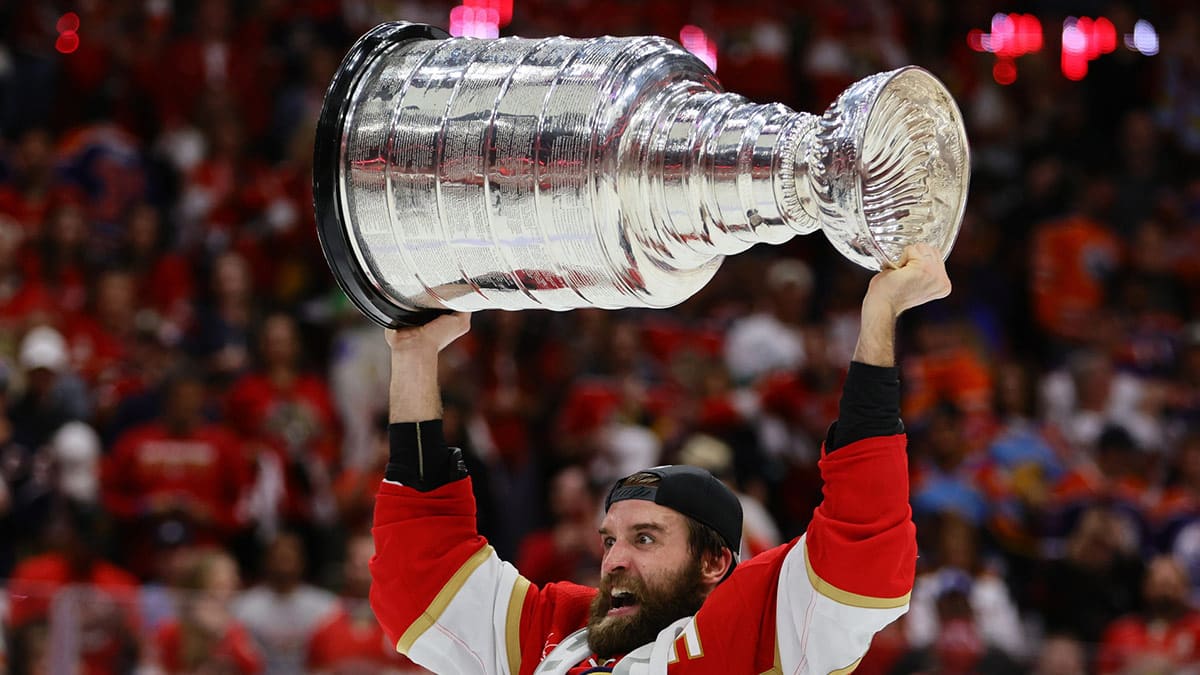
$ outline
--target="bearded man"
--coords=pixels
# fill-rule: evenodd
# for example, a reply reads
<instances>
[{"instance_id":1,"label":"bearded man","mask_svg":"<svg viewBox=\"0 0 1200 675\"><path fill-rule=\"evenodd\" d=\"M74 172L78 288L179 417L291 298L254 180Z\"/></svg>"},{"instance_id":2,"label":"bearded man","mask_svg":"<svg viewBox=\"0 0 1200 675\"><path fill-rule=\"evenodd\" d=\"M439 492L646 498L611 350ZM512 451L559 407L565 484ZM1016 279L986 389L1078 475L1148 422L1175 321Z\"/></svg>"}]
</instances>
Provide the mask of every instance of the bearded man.
<instances>
[{"instance_id":1,"label":"bearded man","mask_svg":"<svg viewBox=\"0 0 1200 675\"><path fill-rule=\"evenodd\" d=\"M742 516L737 497L704 470L680 466L654 467L619 480L609 492L599 533L604 549L599 590L565 582L536 587L496 556L475 528L475 502L460 454L442 442L437 374L438 353L470 328L467 315L447 315L419 328L391 331L390 460L375 503L372 605L390 640L414 661L438 673L480 673L501 675L676 674L846 673L854 669L876 632L906 612L915 569L916 543L909 505L905 436L899 416L899 384L894 351L895 324L902 311L949 294L951 286L939 253L926 244L908 247L899 266L873 276L862 305L860 334L843 390L838 419L829 430L820 461L825 496L805 535L738 565Z\"/></svg>"}]
</instances>

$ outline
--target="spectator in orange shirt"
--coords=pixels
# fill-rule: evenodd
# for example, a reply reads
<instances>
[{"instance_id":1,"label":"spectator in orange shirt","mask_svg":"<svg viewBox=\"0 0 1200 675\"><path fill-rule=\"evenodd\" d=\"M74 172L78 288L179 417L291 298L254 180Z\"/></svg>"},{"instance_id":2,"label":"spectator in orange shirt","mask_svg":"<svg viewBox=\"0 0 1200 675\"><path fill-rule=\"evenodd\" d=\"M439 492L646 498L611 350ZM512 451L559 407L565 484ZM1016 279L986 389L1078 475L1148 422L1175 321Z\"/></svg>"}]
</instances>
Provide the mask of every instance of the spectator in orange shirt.
<instances>
[{"instance_id":1,"label":"spectator in orange shirt","mask_svg":"<svg viewBox=\"0 0 1200 675\"><path fill-rule=\"evenodd\" d=\"M1062 219L1042 223L1035 227L1031 244L1033 309L1038 323L1051 337L1070 343L1085 342L1095 329L1098 310L1102 309L1105 299L1105 285L1121 263L1122 252L1119 239L1102 218L1108 181L1099 180L1092 183L1081 193L1079 206L1074 214Z\"/></svg>"}]
</instances>

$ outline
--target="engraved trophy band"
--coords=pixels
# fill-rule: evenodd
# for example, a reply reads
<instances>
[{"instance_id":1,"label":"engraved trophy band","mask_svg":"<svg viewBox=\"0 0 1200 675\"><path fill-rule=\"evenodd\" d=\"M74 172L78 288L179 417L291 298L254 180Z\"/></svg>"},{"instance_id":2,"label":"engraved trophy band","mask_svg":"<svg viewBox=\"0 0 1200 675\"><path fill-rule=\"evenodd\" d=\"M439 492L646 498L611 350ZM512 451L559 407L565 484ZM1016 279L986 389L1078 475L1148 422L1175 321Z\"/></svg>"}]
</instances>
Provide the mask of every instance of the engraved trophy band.
<instances>
[{"instance_id":1,"label":"engraved trophy band","mask_svg":"<svg viewBox=\"0 0 1200 675\"><path fill-rule=\"evenodd\" d=\"M822 116L798 113L780 104L757 104L724 90L703 62L664 37L456 39L429 25L395 22L380 25L356 41L328 88L317 130L314 161L314 196L320 242L335 278L361 312L383 326L421 325L446 310L670 307L691 297L711 279L725 256L821 230L836 250L853 262L874 271L896 263L906 245L925 241L948 256L962 220L969 179L969 152L960 112L944 85L924 69L907 67L867 77L848 88Z\"/></svg>"}]
</instances>

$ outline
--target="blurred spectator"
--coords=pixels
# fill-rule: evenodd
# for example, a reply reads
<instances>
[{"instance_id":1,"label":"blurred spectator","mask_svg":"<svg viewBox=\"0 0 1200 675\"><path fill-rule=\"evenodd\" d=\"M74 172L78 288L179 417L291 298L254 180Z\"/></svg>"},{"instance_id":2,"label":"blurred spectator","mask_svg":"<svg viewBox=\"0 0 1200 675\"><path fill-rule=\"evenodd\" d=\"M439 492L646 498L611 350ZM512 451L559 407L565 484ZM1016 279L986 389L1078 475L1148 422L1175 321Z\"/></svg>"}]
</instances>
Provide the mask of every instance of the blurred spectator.
<instances>
[{"instance_id":1,"label":"blurred spectator","mask_svg":"<svg viewBox=\"0 0 1200 675\"><path fill-rule=\"evenodd\" d=\"M295 320L287 314L270 314L262 323L258 335L259 365L235 381L225 399L226 419L245 442L253 442L273 453L283 479L284 501L280 504L278 518L285 526L295 529L320 529L330 527L336 515L332 487L332 475L338 452L338 434L337 421L327 385L323 379L305 370L303 347Z\"/></svg>"},{"instance_id":2,"label":"blurred spectator","mask_svg":"<svg viewBox=\"0 0 1200 675\"><path fill-rule=\"evenodd\" d=\"M576 465L569 465L557 473L550 481L549 505L552 522L550 528L531 533L523 539L516 563L523 576L538 586L562 580L587 583L595 582L595 567L601 556L596 535L601 502L597 489L590 481L585 469Z\"/></svg>"},{"instance_id":3,"label":"blurred spectator","mask_svg":"<svg viewBox=\"0 0 1200 675\"><path fill-rule=\"evenodd\" d=\"M349 469L363 470L375 464L374 425L381 414L386 416L389 366L389 353L378 326L367 321L340 292L337 297L340 329L336 331L331 341L328 380L333 403L343 428L340 456L342 467Z\"/></svg>"},{"instance_id":4,"label":"blurred spectator","mask_svg":"<svg viewBox=\"0 0 1200 675\"><path fill-rule=\"evenodd\" d=\"M250 463L237 439L224 426L208 423L204 418L206 387L199 373L183 368L175 373L166 388L164 412L159 419L128 430L119 437L104 463L102 476L105 504L117 519L126 542L123 548L131 566L143 577L151 573L150 564L158 548L184 542L207 545L226 545L244 525L238 515L239 504L250 483Z\"/></svg>"},{"instance_id":5,"label":"blurred spectator","mask_svg":"<svg viewBox=\"0 0 1200 675\"><path fill-rule=\"evenodd\" d=\"M1107 426L1099 435L1092 455L1082 457L1053 485L1047 510L1047 536L1061 536L1060 524L1072 521L1081 512L1098 503L1107 505L1120 521L1124 532L1133 538L1134 545L1139 550L1149 544L1149 509L1152 499L1149 481L1149 468L1146 454L1140 451L1133 437L1120 426Z\"/></svg>"},{"instance_id":6,"label":"blurred spectator","mask_svg":"<svg viewBox=\"0 0 1200 675\"><path fill-rule=\"evenodd\" d=\"M1073 352L1067 361L1066 367L1047 373L1041 384L1046 419L1058 428L1068 442L1077 448L1086 451L1093 448L1100 434L1107 425L1118 425L1129 431L1143 450L1159 450L1164 440L1162 422L1152 406L1147 384L1143 379L1129 373L1117 371L1110 355L1098 350L1086 349Z\"/></svg>"},{"instance_id":7,"label":"blurred spectator","mask_svg":"<svg viewBox=\"0 0 1200 675\"><path fill-rule=\"evenodd\" d=\"M1180 428L1200 428L1200 322L1193 322L1182 330L1180 347L1175 369L1169 375L1165 385L1165 412L1171 432L1176 436L1180 435Z\"/></svg>"},{"instance_id":8,"label":"blurred spectator","mask_svg":"<svg viewBox=\"0 0 1200 675\"><path fill-rule=\"evenodd\" d=\"M1068 636L1056 635L1050 635L1042 640L1040 652L1036 660L1034 675L1084 675L1088 672L1087 667L1087 657L1084 647L1079 641Z\"/></svg>"},{"instance_id":9,"label":"blurred spectator","mask_svg":"<svg viewBox=\"0 0 1200 675\"><path fill-rule=\"evenodd\" d=\"M978 486L977 475L982 468L983 453L971 447L964 425L964 416L961 410L951 403L943 402L934 409L925 428L919 435L920 443L914 443L913 471L911 499L914 517L919 524L923 518L953 513L976 526L982 525L989 514L989 506Z\"/></svg>"},{"instance_id":10,"label":"blurred spectator","mask_svg":"<svg viewBox=\"0 0 1200 675\"><path fill-rule=\"evenodd\" d=\"M48 549L45 553L24 559L14 570L8 586L10 608L8 625L14 672L65 672L78 670L86 675L116 675L129 671L138 660L136 599L138 581L133 575L99 557L104 534L99 512L94 506L66 503L52 516L45 533ZM52 625L60 617L75 619L62 627L76 632L78 652L50 650L45 643Z\"/></svg>"},{"instance_id":11,"label":"blurred spectator","mask_svg":"<svg viewBox=\"0 0 1200 675\"><path fill-rule=\"evenodd\" d=\"M80 504L98 505L100 498L100 485L101 441L96 431L84 422L76 421L63 424L50 440L49 448L56 478L57 492L67 499Z\"/></svg>"},{"instance_id":12,"label":"blurred spectator","mask_svg":"<svg viewBox=\"0 0 1200 675\"><path fill-rule=\"evenodd\" d=\"M17 222L0 210L0 335L6 343L13 341L36 321L49 319L50 298L47 290L36 277L31 274L24 262L25 252L23 245L27 236Z\"/></svg>"},{"instance_id":13,"label":"blurred spectator","mask_svg":"<svg viewBox=\"0 0 1200 675\"><path fill-rule=\"evenodd\" d=\"M251 365L252 330L259 317L259 309L255 302L253 281L246 258L237 252L227 252L216 256L211 263L208 288L209 298L199 309L185 342L190 353L201 360L209 372L227 382L245 372Z\"/></svg>"},{"instance_id":14,"label":"blurred spectator","mask_svg":"<svg viewBox=\"0 0 1200 675\"><path fill-rule=\"evenodd\" d=\"M1061 456L1067 452L1060 439L1038 418L1035 376L1031 368L1021 362L1009 361L995 365L995 392L993 403L995 428L987 449L987 467L983 487L993 505L993 513L989 523L998 544L1008 553L1027 559L1038 557L1042 538L1047 532L1046 512L1050 505L1051 490L1066 474L1065 458Z\"/></svg>"},{"instance_id":15,"label":"blurred spectator","mask_svg":"<svg viewBox=\"0 0 1200 675\"><path fill-rule=\"evenodd\" d=\"M950 593L961 593L966 604L962 611L969 612L972 632L980 642L983 652L997 650L1015 663L1026 657L1027 643L1017 608L1003 579L985 564L978 549L978 534L968 521L953 515L945 515L936 522L936 547L929 558L928 568L917 576L912 593L910 609L904 623L910 645L917 650L928 649L944 637L943 632L950 628L941 622L946 613L943 597Z\"/></svg>"},{"instance_id":16,"label":"blurred spectator","mask_svg":"<svg viewBox=\"0 0 1200 675\"><path fill-rule=\"evenodd\" d=\"M136 294L144 307L151 309L160 325L158 329L162 338L171 344L177 344L191 321L194 313L193 301L196 290L195 274L191 264L184 256L174 251L166 234L161 211L151 203L141 202L133 206L126 217L122 244L115 256L115 264L133 275Z\"/></svg>"},{"instance_id":17,"label":"blurred spectator","mask_svg":"<svg viewBox=\"0 0 1200 675\"><path fill-rule=\"evenodd\" d=\"M1049 336L1069 344L1085 343L1094 329L1098 313L1103 307L1105 285L1120 264L1122 252L1120 243L1111 228L1103 219L1111 193L1111 184L1102 179L1088 182L1078 200L1077 211L1066 218L1042 223L1036 226L1031 250L1033 279L1032 284L1035 314L1039 325Z\"/></svg>"},{"instance_id":18,"label":"blurred spectator","mask_svg":"<svg viewBox=\"0 0 1200 675\"><path fill-rule=\"evenodd\" d=\"M97 262L89 255L88 240L89 236L88 225L83 206L78 199L64 200L58 202L49 212L39 240L30 241L36 244L36 252L27 259L31 266L31 273L39 278L48 291L52 310L62 316L68 316L83 310L87 295L87 283L91 273L91 267Z\"/></svg>"},{"instance_id":19,"label":"blurred spectator","mask_svg":"<svg viewBox=\"0 0 1200 675\"><path fill-rule=\"evenodd\" d=\"M1188 601L1188 586L1186 574L1176 561L1161 555L1149 563L1142 587L1143 609L1141 614L1115 620L1105 631L1098 659L1099 671L1104 674L1115 673L1185 672L1200 666L1200 613L1191 607Z\"/></svg>"},{"instance_id":20,"label":"blurred spectator","mask_svg":"<svg viewBox=\"0 0 1200 675\"><path fill-rule=\"evenodd\" d=\"M802 260L782 259L771 264L766 273L760 309L751 315L737 320L730 326L725 343L725 361L730 374L736 383L745 383L770 372L791 370L802 366L806 359L802 322L806 320L814 281L811 269Z\"/></svg>"},{"instance_id":21,"label":"blurred spectator","mask_svg":"<svg viewBox=\"0 0 1200 675\"><path fill-rule=\"evenodd\" d=\"M233 611L237 620L249 630L265 660L265 673L269 675L285 675L302 672L313 635L320 626L328 621L337 608L337 598L328 591L303 582L306 562L302 540L294 534L282 531L265 549L263 582L244 592L234 601Z\"/></svg>"},{"instance_id":22,"label":"blurred spectator","mask_svg":"<svg viewBox=\"0 0 1200 675\"><path fill-rule=\"evenodd\" d=\"M138 293L133 276L127 271L119 269L108 269L93 275L94 283L87 311L77 313L64 320L63 331L68 343L74 365L94 390L104 392L96 404L102 415L110 413L126 390L133 389L137 383L131 381L131 348L136 342L140 319L139 314Z\"/></svg>"},{"instance_id":23,"label":"blurred spectator","mask_svg":"<svg viewBox=\"0 0 1200 675\"><path fill-rule=\"evenodd\" d=\"M969 575L954 569L941 577L933 604L934 614L939 627L933 642L927 646L914 648L890 671L897 675L935 672L947 674L1012 675L1021 672L1020 667L1005 652L990 645L980 633L979 614L971 608L972 583Z\"/></svg>"},{"instance_id":24,"label":"blurred spectator","mask_svg":"<svg viewBox=\"0 0 1200 675\"><path fill-rule=\"evenodd\" d=\"M906 385L904 390L903 409L909 423L915 425L925 422L939 402L949 402L963 414L962 423L969 438L978 439L983 421L990 410L993 385L992 374L975 350L970 326L965 322L929 318L917 329L914 348L903 364Z\"/></svg>"},{"instance_id":25,"label":"blurred spectator","mask_svg":"<svg viewBox=\"0 0 1200 675\"><path fill-rule=\"evenodd\" d=\"M412 663L397 651L384 634L370 607L369 598L371 583L369 563L374 553L374 543L368 533L352 536L347 543L347 554L344 566L344 581L337 611L316 630L309 644L307 662L308 672L318 675L349 675L386 672L410 675L429 672Z\"/></svg>"},{"instance_id":26,"label":"blurred spectator","mask_svg":"<svg viewBox=\"0 0 1200 675\"><path fill-rule=\"evenodd\" d=\"M1193 580L1193 584L1200 587L1200 560L1197 560L1200 531L1200 431L1188 434L1175 445L1173 461L1166 469L1166 476L1160 493L1154 501L1150 510L1150 523L1155 543L1160 550L1171 551Z\"/></svg>"},{"instance_id":27,"label":"blurred spectator","mask_svg":"<svg viewBox=\"0 0 1200 675\"><path fill-rule=\"evenodd\" d=\"M0 212L10 215L23 234L36 235L56 194L56 177L54 169L53 136L50 129L44 126L32 126L20 134L7 161L8 177L0 187Z\"/></svg>"},{"instance_id":28,"label":"blurred spectator","mask_svg":"<svg viewBox=\"0 0 1200 675\"><path fill-rule=\"evenodd\" d=\"M26 447L35 450L43 445L58 428L70 421L88 419L91 413L90 395L85 383L71 370L67 343L60 332L48 326L37 326L26 333L20 344L18 363L23 371L25 388L22 394L10 405L9 416L14 424L14 439Z\"/></svg>"},{"instance_id":29,"label":"blurred spectator","mask_svg":"<svg viewBox=\"0 0 1200 675\"><path fill-rule=\"evenodd\" d=\"M240 586L238 570L232 557L217 550L196 551L183 573L182 583L179 587L179 618L162 626L157 632L155 645L160 666L167 674L220 673L246 675L263 672L263 661L246 630L232 616L230 606Z\"/></svg>"},{"instance_id":30,"label":"blurred spectator","mask_svg":"<svg viewBox=\"0 0 1200 675\"><path fill-rule=\"evenodd\" d=\"M1136 535L1112 509L1096 506L1082 513L1067 542L1063 558L1049 561L1042 576L1039 607L1048 632L1072 636L1090 646L1099 644L1103 631L1112 620L1137 608L1139 601L1138 587L1144 567L1136 547Z\"/></svg>"}]
</instances>

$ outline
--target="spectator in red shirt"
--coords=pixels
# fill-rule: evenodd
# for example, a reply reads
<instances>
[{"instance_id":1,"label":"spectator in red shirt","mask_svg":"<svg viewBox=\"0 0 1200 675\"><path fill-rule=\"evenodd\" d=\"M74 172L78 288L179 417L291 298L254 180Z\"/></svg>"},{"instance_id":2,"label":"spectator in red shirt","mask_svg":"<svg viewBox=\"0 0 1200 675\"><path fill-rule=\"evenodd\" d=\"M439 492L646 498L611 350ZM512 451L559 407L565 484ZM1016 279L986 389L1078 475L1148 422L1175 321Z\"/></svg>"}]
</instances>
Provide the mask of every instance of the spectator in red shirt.
<instances>
[{"instance_id":1,"label":"spectator in red shirt","mask_svg":"<svg viewBox=\"0 0 1200 675\"><path fill-rule=\"evenodd\" d=\"M137 294L144 306L152 309L161 323L160 330L165 338L172 343L178 342L193 316L192 300L195 292L194 271L186 258L168 248L160 212L155 206L142 201L131 209L126 219L123 247L117 255L121 268L129 271L134 277Z\"/></svg>"},{"instance_id":2,"label":"spectator in red shirt","mask_svg":"<svg viewBox=\"0 0 1200 675\"><path fill-rule=\"evenodd\" d=\"M282 514L285 520L298 525L313 523L328 524L335 515L332 487L332 469L337 457L337 421L328 387L322 377L302 370L302 346L295 321L287 314L273 314L264 321L259 332L258 346L261 357L260 367L242 377L235 383L226 400L227 418L236 431L246 440L259 442L276 452L283 472L286 496Z\"/></svg>"},{"instance_id":3,"label":"spectator in red shirt","mask_svg":"<svg viewBox=\"0 0 1200 675\"><path fill-rule=\"evenodd\" d=\"M217 550L198 551L187 567L181 589L179 618L162 626L155 639L160 665L167 674L212 672L245 675L263 672L263 661L249 633L232 615L230 605L240 586L240 579L236 562L227 554Z\"/></svg>"},{"instance_id":4,"label":"spectator in red shirt","mask_svg":"<svg viewBox=\"0 0 1200 675\"><path fill-rule=\"evenodd\" d=\"M351 538L347 544L347 555L344 567L344 585L338 609L312 636L308 647L307 668L313 675L364 675L383 672L413 674L429 672L414 664L395 650L382 631L368 601L371 579L368 564L374 553L374 543L369 534L359 534Z\"/></svg>"},{"instance_id":5,"label":"spectator in red shirt","mask_svg":"<svg viewBox=\"0 0 1200 675\"><path fill-rule=\"evenodd\" d=\"M122 533L130 540L124 549L142 573L148 573L148 561L152 559L156 543L176 543L187 539L199 544L224 544L241 526L237 508L249 481L249 464L236 437L223 426L206 422L204 418L205 384L197 372L181 368L167 384L165 410L160 419L128 430L118 438L102 469L104 502L122 526Z\"/></svg>"},{"instance_id":6,"label":"spectator in red shirt","mask_svg":"<svg viewBox=\"0 0 1200 675\"><path fill-rule=\"evenodd\" d=\"M1179 672L1196 668L1200 663L1200 614L1188 604L1188 584L1185 572L1177 562L1166 556L1160 556L1150 563L1142 587L1144 607L1142 613L1121 618L1110 624L1102 638L1098 661L1101 674L1134 672Z\"/></svg>"},{"instance_id":7,"label":"spectator in red shirt","mask_svg":"<svg viewBox=\"0 0 1200 675\"><path fill-rule=\"evenodd\" d=\"M23 245L27 237L20 225L0 210L0 330L7 334L18 333L38 319L49 321L50 297L46 289L29 271L27 265L22 264L22 256L28 253Z\"/></svg>"},{"instance_id":8,"label":"spectator in red shirt","mask_svg":"<svg viewBox=\"0 0 1200 675\"><path fill-rule=\"evenodd\" d=\"M101 559L98 554L102 544L100 515L95 509L68 501L52 518L47 531L50 548L48 552L25 559L15 568L8 586L10 609L8 626L15 672L62 672L66 669L77 669L83 675L113 675L128 672L137 660L137 579L123 569ZM46 636L52 612L60 609L68 616L76 618L81 637L77 654L42 650L39 645Z\"/></svg>"},{"instance_id":9,"label":"spectator in red shirt","mask_svg":"<svg viewBox=\"0 0 1200 675\"><path fill-rule=\"evenodd\" d=\"M550 482L549 507L554 521L550 528L531 533L522 540L517 559L518 568L534 583L543 584L558 580L570 580L579 583L594 583L594 571L600 558L595 535L599 510L598 497L586 471L579 465L570 465L559 472Z\"/></svg>"},{"instance_id":10,"label":"spectator in red shirt","mask_svg":"<svg viewBox=\"0 0 1200 675\"><path fill-rule=\"evenodd\" d=\"M96 262L89 257L89 224L84 204L73 200L65 200L55 205L49 213L40 239L36 244L36 256L27 259L33 271L49 291L54 311L64 316L83 310L87 297L87 287L92 265Z\"/></svg>"}]
</instances>

